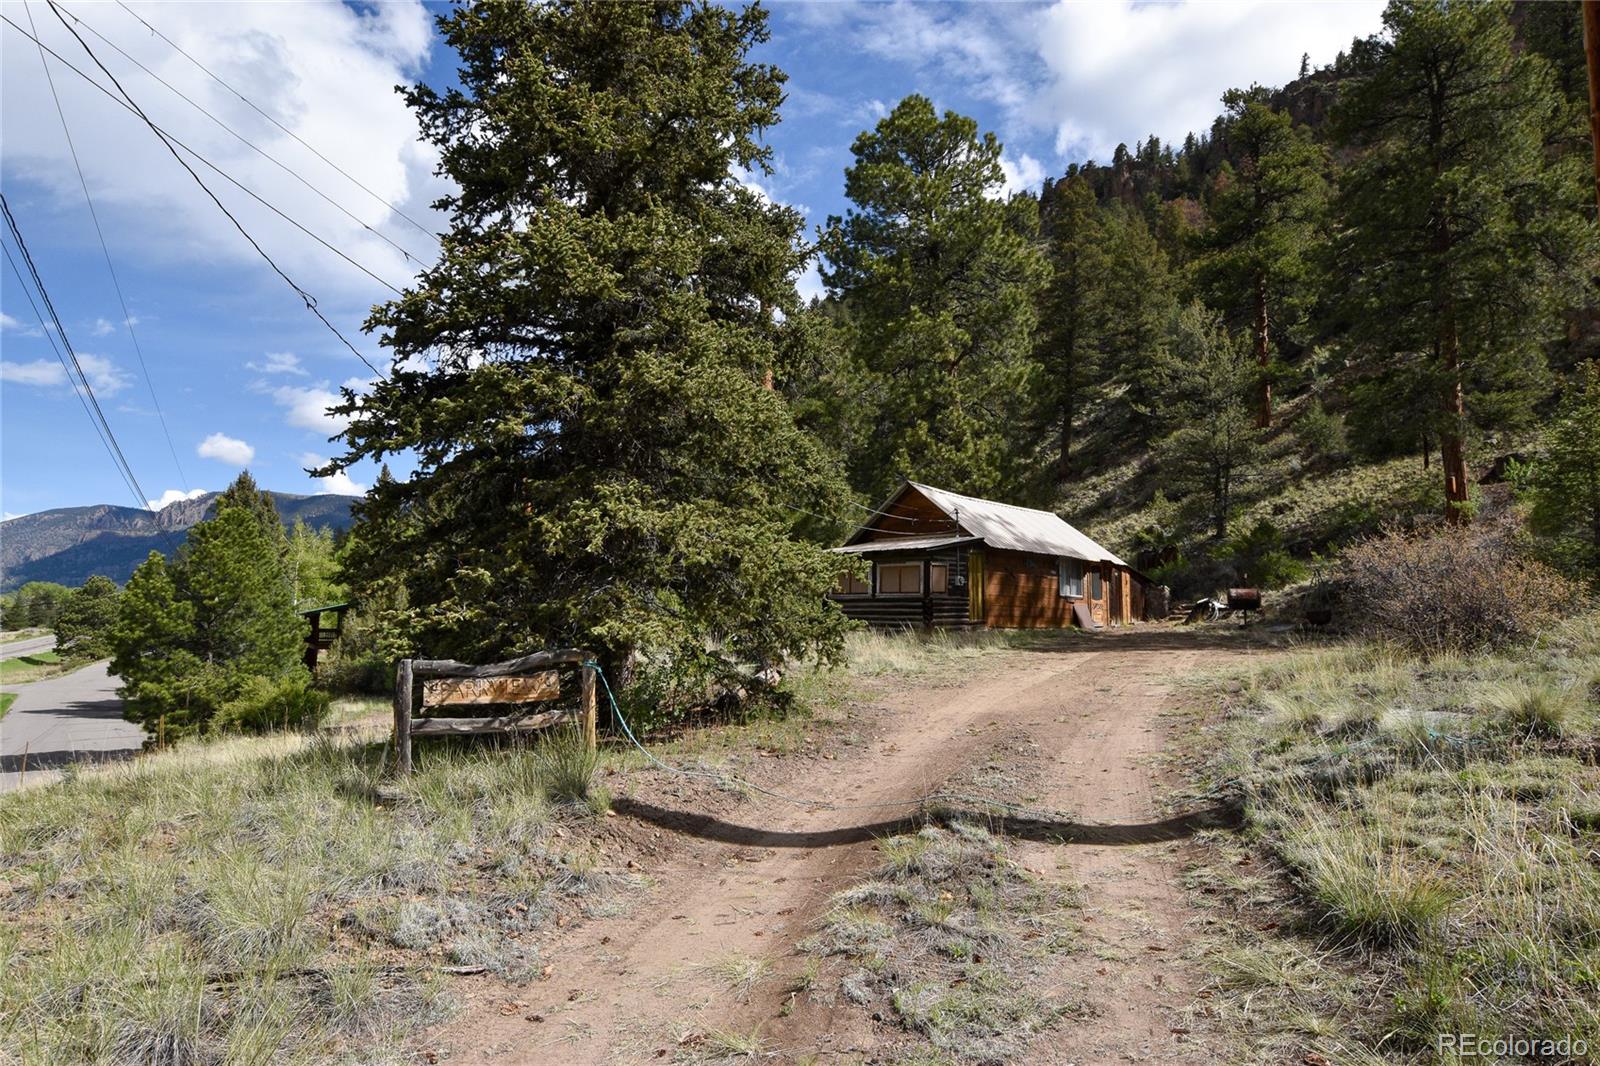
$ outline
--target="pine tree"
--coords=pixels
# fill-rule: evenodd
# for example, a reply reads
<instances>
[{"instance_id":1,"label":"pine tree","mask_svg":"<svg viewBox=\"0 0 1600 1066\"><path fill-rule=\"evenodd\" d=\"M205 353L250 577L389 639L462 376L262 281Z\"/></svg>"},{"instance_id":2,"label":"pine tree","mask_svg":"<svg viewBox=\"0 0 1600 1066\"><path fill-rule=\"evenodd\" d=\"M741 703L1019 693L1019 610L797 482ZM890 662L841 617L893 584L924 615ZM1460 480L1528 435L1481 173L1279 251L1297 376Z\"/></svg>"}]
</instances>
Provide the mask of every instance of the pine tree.
<instances>
[{"instance_id":1,"label":"pine tree","mask_svg":"<svg viewBox=\"0 0 1600 1066\"><path fill-rule=\"evenodd\" d=\"M1223 97L1228 110L1227 137L1237 162L1232 181L1215 193L1211 203L1211 226L1196 242L1201 253L1196 280L1209 305L1223 311L1230 323L1249 323L1258 368L1256 424L1263 429L1272 423L1273 337L1295 327L1310 296L1312 252L1317 238L1316 226L1326 204L1323 153L1305 130L1294 127L1287 113L1273 111L1260 91L1231 90Z\"/></svg>"},{"instance_id":2,"label":"pine tree","mask_svg":"<svg viewBox=\"0 0 1600 1066\"><path fill-rule=\"evenodd\" d=\"M1140 215L1118 207L1107 212L1103 222L1108 250L1101 294L1102 326L1100 336L1104 377L1115 393L1113 400L1120 438L1130 443L1147 443L1161 426L1162 369L1166 362L1173 318L1178 308L1178 282L1170 270L1169 261Z\"/></svg>"},{"instance_id":3,"label":"pine tree","mask_svg":"<svg viewBox=\"0 0 1600 1066\"><path fill-rule=\"evenodd\" d=\"M1593 255L1579 158L1552 148L1573 118L1542 57L1515 48L1507 4L1394 0L1384 15L1385 34L1362 49L1370 72L1350 82L1336 112L1336 127L1344 144L1364 151L1345 176L1339 199L1345 237L1338 250L1341 276L1348 279L1352 339L1371 361L1424 352L1439 392L1433 433L1440 441L1448 517L1461 520L1468 501L1466 439L1471 426L1502 427L1526 423L1547 379L1541 345L1557 326L1557 308L1576 297Z\"/></svg>"},{"instance_id":4,"label":"pine tree","mask_svg":"<svg viewBox=\"0 0 1600 1066\"><path fill-rule=\"evenodd\" d=\"M1001 199L1000 145L992 134L979 135L976 122L950 111L940 116L926 97L910 96L853 144L854 163L846 171L846 191L854 206L844 217L831 217L821 239L823 280L851 318L857 361L866 371L875 424L864 451L849 458L854 486L876 497L907 475L978 495L1015 495L1027 476L1026 407L1035 367L1032 358L1035 301L1046 279L1046 264L1035 244L1038 205L1030 198Z\"/></svg>"},{"instance_id":5,"label":"pine tree","mask_svg":"<svg viewBox=\"0 0 1600 1066\"><path fill-rule=\"evenodd\" d=\"M1256 376L1252 354L1228 330L1218 316L1197 303L1190 303L1176 317L1171 350L1162 363L1165 394L1162 408L1171 431L1160 446L1162 469L1186 499L1197 502L1217 541L1226 539L1239 483L1252 474L1261 457L1260 433L1253 424L1248 401Z\"/></svg>"},{"instance_id":6,"label":"pine tree","mask_svg":"<svg viewBox=\"0 0 1600 1066\"><path fill-rule=\"evenodd\" d=\"M155 550L134 572L122 594L111 641L113 656L110 670L124 682L119 689L126 719L142 724L161 742L200 731L217 704L202 695L203 666L190 649L195 637L193 607L179 597L166 560Z\"/></svg>"},{"instance_id":7,"label":"pine tree","mask_svg":"<svg viewBox=\"0 0 1600 1066\"><path fill-rule=\"evenodd\" d=\"M348 592L340 578L337 546L332 528L314 529L298 517L288 535L285 565L291 583L293 603L297 606L315 606L343 600Z\"/></svg>"},{"instance_id":8,"label":"pine tree","mask_svg":"<svg viewBox=\"0 0 1600 1066\"><path fill-rule=\"evenodd\" d=\"M1517 480L1531 505L1528 522L1554 562L1588 578L1593 583L1600 586L1600 362L1589 362L1582 367L1545 435L1541 454Z\"/></svg>"},{"instance_id":9,"label":"pine tree","mask_svg":"<svg viewBox=\"0 0 1600 1066\"><path fill-rule=\"evenodd\" d=\"M1055 480L1064 482L1070 475L1074 432L1082 412L1101 383L1100 325L1102 320L1101 297L1107 252L1100 209L1086 180L1076 176L1055 186L1049 203L1048 250L1051 279L1042 297L1038 335L1039 397L1047 421L1055 426L1058 444Z\"/></svg>"},{"instance_id":10,"label":"pine tree","mask_svg":"<svg viewBox=\"0 0 1600 1066\"><path fill-rule=\"evenodd\" d=\"M108 657L111 653L111 635L118 613L119 589L115 582L103 575L94 575L67 597L54 627L57 652L79 660L95 660Z\"/></svg>"},{"instance_id":11,"label":"pine tree","mask_svg":"<svg viewBox=\"0 0 1600 1066\"><path fill-rule=\"evenodd\" d=\"M359 585L403 580L405 636L416 651L481 661L558 644L593 646L616 674L639 648L689 669L722 670L731 662L834 651L842 641L844 618L825 598L837 565L823 549L796 536L805 512L836 514L847 497L835 460L795 427L780 390L764 383L778 367L781 316L799 312L794 280L804 263L799 213L765 199L739 176L766 171L771 151L760 138L778 119L784 75L748 57L767 36L765 11L685 4L556 3L461 6L437 21L444 41L460 55L459 82L443 92L421 84L404 93L456 190L440 202L452 218L442 257L404 296L377 309L369 323L395 355L394 371L365 397L348 399L348 450L333 467L413 449L418 465L408 480L380 483L357 509L360 532L350 558Z\"/></svg>"}]
</instances>

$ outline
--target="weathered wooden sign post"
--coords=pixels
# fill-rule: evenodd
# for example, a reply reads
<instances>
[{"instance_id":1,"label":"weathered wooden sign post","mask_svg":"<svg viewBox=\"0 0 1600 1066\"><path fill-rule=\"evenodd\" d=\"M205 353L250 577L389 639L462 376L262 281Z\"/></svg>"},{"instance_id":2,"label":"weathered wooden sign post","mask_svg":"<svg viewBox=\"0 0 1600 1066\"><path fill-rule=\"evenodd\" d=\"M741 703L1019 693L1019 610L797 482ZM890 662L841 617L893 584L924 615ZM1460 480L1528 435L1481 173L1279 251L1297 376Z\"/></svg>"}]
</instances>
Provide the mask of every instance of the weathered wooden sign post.
<instances>
[{"instance_id":1,"label":"weathered wooden sign post","mask_svg":"<svg viewBox=\"0 0 1600 1066\"><path fill-rule=\"evenodd\" d=\"M394 731L398 773L407 775L412 769L412 736L509 733L545 727L575 716L566 709L485 717L413 717L413 707L525 704L557 699L560 692L558 667L576 667L580 672L580 705L577 713L590 750L596 747L596 670L593 653L582 649L562 649L542 652L499 663L476 665L450 660L402 659L398 665L394 701Z\"/></svg>"}]
</instances>

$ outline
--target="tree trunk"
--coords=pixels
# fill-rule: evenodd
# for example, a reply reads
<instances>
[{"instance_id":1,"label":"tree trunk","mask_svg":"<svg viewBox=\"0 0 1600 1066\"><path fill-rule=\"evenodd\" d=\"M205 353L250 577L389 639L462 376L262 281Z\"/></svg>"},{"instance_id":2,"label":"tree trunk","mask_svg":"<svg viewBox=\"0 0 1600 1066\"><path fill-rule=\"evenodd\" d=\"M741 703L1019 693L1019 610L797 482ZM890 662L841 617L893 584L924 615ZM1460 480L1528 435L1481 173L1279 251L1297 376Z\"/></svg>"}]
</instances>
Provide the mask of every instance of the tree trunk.
<instances>
[{"instance_id":1,"label":"tree trunk","mask_svg":"<svg viewBox=\"0 0 1600 1066\"><path fill-rule=\"evenodd\" d=\"M1452 524L1464 524L1468 518L1465 505L1469 499L1463 437L1464 417L1464 401L1459 362L1459 341L1453 316L1447 312L1442 326L1440 340L1440 354L1447 381L1442 401L1445 417L1441 432L1441 464L1446 489L1446 520Z\"/></svg>"},{"instance_id":2,"label":"tree trunk","mask_svg":"<svg viewBox=\"0 0 1600 1066\"><path fill-rule=\"evenodd\" d=\"M1272 386L1268 373L1269 364L1267 279L1265 273L1258 273L1256 280L1254 328L1254 349L1260 372L1256 426L1260 429L1270 428L1272 416Z\"/></svg>"}]
</instances>

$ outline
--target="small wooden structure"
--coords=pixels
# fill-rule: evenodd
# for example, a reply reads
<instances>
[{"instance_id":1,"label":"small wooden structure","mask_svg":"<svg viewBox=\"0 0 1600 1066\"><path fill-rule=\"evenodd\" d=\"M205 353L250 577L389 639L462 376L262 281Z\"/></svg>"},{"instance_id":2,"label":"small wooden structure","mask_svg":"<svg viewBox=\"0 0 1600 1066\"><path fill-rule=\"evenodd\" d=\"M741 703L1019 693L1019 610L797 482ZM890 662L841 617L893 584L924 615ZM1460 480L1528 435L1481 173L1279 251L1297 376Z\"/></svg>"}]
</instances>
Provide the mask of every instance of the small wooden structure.
<instances>
[{"instance_id":1,"label":"small wooden structure","mask_svg":"<svg viewBox=\"0 0 1600 1066\"><path fill-rule=\"evenodd\" d=\"M981 499L906 481L834 552L866 559L871 565L866 580L845 574L830 596L848 617L881 627L1046 628L1118 626L1147 619L1149 579L1054 513Z\"/></svg>"},{"instance_id":2,"label":"small wooden structure","mask_svg":"<svg viewBox=\"0 0 1600 1066\"><path fill-rule=\"evenodd\" d=\"M407 774L412 770L412 740L413 736L512 733L546 727L577 716L591 751L597 742L595 657L588 650L572 648L541 652L498 663L476 665L450 660L403 659L398 665L394 701L394 733L398 773ZM579 710L560 709L536 713L525 712L487 717L413 717L413 712L430 706L521 705L557 699L560 693L559 669L565 667L578 669L580 678Z\"/></svg>"},{"instance_id":3,"label":"small wooden structure","mask_svg":"<svg viewBox=\"0 0 1600 1066\"><path fill-rule=\"evenodd\" d=\"M340 635L345 615L352 605L347 601L296 611L300 616L308 621L309 627L303 661L309 671L315 675L320 653L329 649ZM322 616L326 613L334 614L334 625L326 629L322 624Z\"/></svg>"}]
</instances>

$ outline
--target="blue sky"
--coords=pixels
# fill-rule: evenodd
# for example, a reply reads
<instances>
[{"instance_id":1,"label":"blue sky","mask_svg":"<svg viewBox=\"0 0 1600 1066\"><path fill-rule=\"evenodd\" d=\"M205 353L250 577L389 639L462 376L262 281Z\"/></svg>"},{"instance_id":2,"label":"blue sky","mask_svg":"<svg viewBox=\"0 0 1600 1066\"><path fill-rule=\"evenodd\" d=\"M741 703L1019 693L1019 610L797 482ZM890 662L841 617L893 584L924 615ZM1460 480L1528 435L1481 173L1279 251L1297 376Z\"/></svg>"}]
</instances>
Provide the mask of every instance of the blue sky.
<instances>
[{"instance_id":1,"label":"blue sky","mask_svg":"<svg viewBox=\"0 0 1600 1066\"><path fill-rule=\"evenodd\" d=\"M360 388L371 373L302 306L138 120L53 60L50 66L149 372L143 374L98 243L34 44L10 26L0 27L0 185L146 498L156 501L223 486L246 464L265 487L292 492L360 491L374 471L358 468L345 480L316 481L303 468L335 451L328 438L339 426L324 410L341 383ZM1171 140L1208 127L1226 87L1291 79L1304 52L1319 64L1379 26L1380 3L1218 1L1171 3L1104 2L1047 4L772 4L772 39L757 55L790 74L783 124L771 131L775 172L749 177L770 196L803 209L813 227L843 209L843 173L854 137L912 91L974 117L1003 140L1008 181L1018 189L1152 133ZM393 84L449 81L453 67L422 5L129 3L132 9L374 193L365 192L241 102L118 7L65 0L86 40L153 120L389 284L402 286L436 246L386 205L431 224L427 203L443 189ZM0 266L0 508L7 517L61 506L134 502L99 443L10 268ZM388 291L200 166L209 184L280 265L376 364L385 365L374 340L359 333L366 311ZM210 110L337 203L336 208L193 109L97 37L96 32ZM40 1L28 5L42 41L87 72L99 72ZM27 28L29 9L14 0L0 10ZM803 293L818 292L814 269L799 280Z\"/></svg>"}]
</instances>

